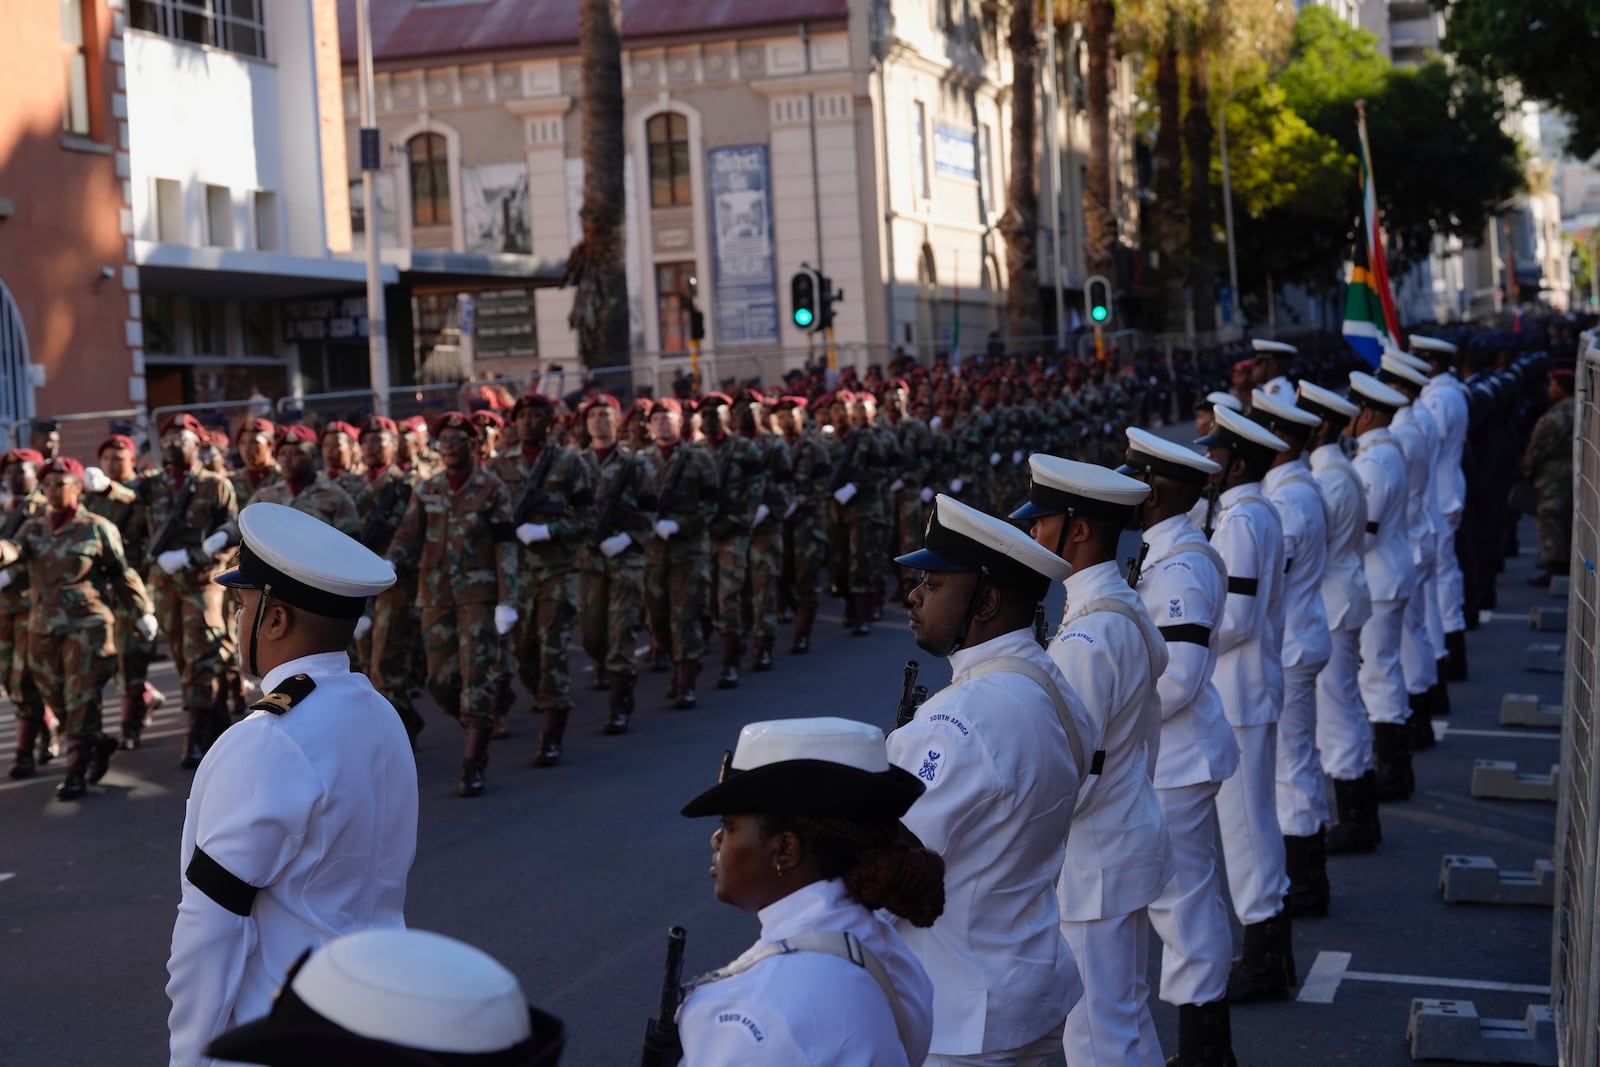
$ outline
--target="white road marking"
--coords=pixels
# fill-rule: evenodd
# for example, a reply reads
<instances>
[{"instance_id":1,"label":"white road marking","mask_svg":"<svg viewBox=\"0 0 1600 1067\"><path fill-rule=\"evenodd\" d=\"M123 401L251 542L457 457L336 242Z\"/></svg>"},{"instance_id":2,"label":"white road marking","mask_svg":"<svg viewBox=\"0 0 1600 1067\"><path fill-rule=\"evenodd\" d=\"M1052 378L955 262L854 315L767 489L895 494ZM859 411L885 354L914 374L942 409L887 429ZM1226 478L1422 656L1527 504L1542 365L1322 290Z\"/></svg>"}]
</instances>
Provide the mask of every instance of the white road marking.
<instances>
[{"instance_id":1,"label":"white road marking","mask_svg":"<svg viewBox=\"0 0 1600 1067\"><path fill-rule=\"evenodd\" d=\"M1512 983L1471 979L1348 970L1353 954L1345 952L1321 951L1303 981L1296 1000L1309 1003L1332 1003L1341 983L1345 981L1359 981L1372 983L1492 992L1508 992L1547 997L1551 991L1548 985Z\"/></svg>"},{"instance_id":2,"label":"white road marking","mask_svg":"<svg viewBox=\"0 0 1600 1067\"><path fill-rule=\"evenodd\" d=\"M16 875L14 873L6 872L0 872L0 883L13 879Z\"/></svg>"},{"instance_id":3,"label":"white road marking","mask_svg":"<svg viewBox=\"0 0 1600 1067\"><path fill-rule=\"evenodd\" d=\"M1532 730L1528 731L1507 731L1464 729L1445 724L1444 734L1437 734L1441 738L1451 736L1479 737L1505 739L1529 739L1559 741L1561 737L1560 732Z\"/></svg>"}]
</instances>

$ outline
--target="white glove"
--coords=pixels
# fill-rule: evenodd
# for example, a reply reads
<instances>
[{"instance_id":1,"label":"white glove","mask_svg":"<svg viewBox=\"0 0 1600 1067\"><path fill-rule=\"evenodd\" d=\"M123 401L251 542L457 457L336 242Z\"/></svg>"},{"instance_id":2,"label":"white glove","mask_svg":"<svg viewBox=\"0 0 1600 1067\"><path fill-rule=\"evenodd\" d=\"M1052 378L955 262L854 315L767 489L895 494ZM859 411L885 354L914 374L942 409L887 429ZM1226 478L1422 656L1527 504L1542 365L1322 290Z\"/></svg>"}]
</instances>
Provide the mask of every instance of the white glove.
<instances>
[{"instance_id":1,"label":"white glove","mask_svg":"<svg viewBox=\"0 0 1600 1067\"><path fill-rule=\"evenodd\" d=\"M679 532L679 526L675 521L668 519L661 519L655 525L654 529L657 537L663 540L668 540Z\"/></svg>"},{"instance_id":2,"label":"white glove","mask_svg":"<svg viewBox=\"0 0 1600 1067\"><path fill-rule=\"evenodd\" d=\"M631 539L627 533L618 533L602 541L599 547L605 557L612 558L626 550L631 543Z\"/></svg>"},{"instance_id":3,"label":"white glove","mask_svg":"<svg viewBox=\"0 0 1600 1067\"><path fill-rule=\"evenodd\" d=\"M499 604L494 607L494 623L497 633L502 636L509 634L517 622L519 617L515 608L507 604Z\"/></svg>"},{"instance_id":4,"label":"white glove","mask_svg":"<svg viewBox=\"0 0 1600 1067\"><path fill-rule=\"evenodd\" d=\"M798 508L798 501L792 499L787 506L783 517L787 519L793 515Z\"/></svg>"},{"instance_id":5,"label":"white glove","mask_svg":"<svg viewBox=\"0 0 1600 1067\"><path fill-rule=\"evenodd\" d=\"M157 558L157 563L163 571L169 575L174 575L188 567L190 563L187 551L181 548L167 551L160 554Z\"/></svg>"},{"instance_id":6,"label":"white glove","mask_svg":"<svg viewBox=\"0 0 1600 1067\"><path fill-rule=\"evenodd\" d=\"M135 630L144 641L153 641L158 632L158 625L156 617L152 614L145 614L135 622Z\"/></svg>"},{"instance_id":7,"label":"white glove","mask_svg":"<svg viewBox=\"0 0 1600 1067\"><path fill-rule=\"evenodd\" d=\"M540 542L546 542L550 540L549 526L545 524L538 524L524 523L516 528L515 535L525 546Z\"/></svg>"},{"instance_id":8,"label":"white glove","mask_svg":"<svg viewBox=\"0 0 1600 1067\"><path fill-rule=\"evenodd\" d=\"M370 616L364 615L358 619L351 638L356 641L362 640L371 632L373 623Z\"/></svg>"},{"instance_id":9,"label":"white glove","mask_svg":"<svg viewBox=\"0 0 1600 1067\"><path fill-rule=\"evenodd\" d=\"M0 590L7 588L13 583L14 577L9 567L5 568L0 568Z\"/></svg>"},{"instance_id":10,"label":"white glove","mask_svg":"<svg viewBox=\"0 0 1600 1067\"><path fill-rule=\"evenodd\" d=\"M1109 422L1105 422L1103 425L1103 432L1106 436L1110 436L1113 432L1113 425Z\"/></svg>"},{"instance_id":11,"label":"white glove","mask_svg":"<svg viewBox=\"0 0 1600 1067\"><path fill-rule=\"evenodd\" d=\"M935 494L933 489L925 487L921 490L920 495L921 501L926 504L933 501Z\"/></svg>"},{"instance_id":12,"label":"white glove","mask_svg":"<svg viewBox=\"0 0 1600 1067\"><path fill-rule=\"evenodd\" d=\"M898 492L904 488L905 484L902 478L896 478L891 484L890 488L891 492Z\"/></svg>"},{"instance_id":13,"label":"white glove","mask_svg":"<svg viewBox=\"0 0 1600 1067\"><path fill-rule=\"evenodd\" d=\"M929 422L930 429L937 430L944 424L941 416L935 415Z\"/></svg>"},{"instance_id":14,"label":"white glove","mask_svg":"<svg viewBox=\"0 0 1600 1067\"><path fill-rule=\"evenodd\" d=\"M854 483L847 483L833 493L834 499L841 505L846 505L852 500L857 493L857 489Z\"/></svg>"},{"instance_id":15,"label":"white glove","mask_svg":"<svg viewBox=\"0 0 1600 1067\"><path fill-rule=\"evenodd\" d=\"M100 468L93 466L85 468L83 481L84 487L88 492L95 494L103 494L111 487L111 480Z\"/></svg>"},{"instance_id":16,"label":"white glove","mask_svg":"<svg viewBox=\"0 0 1600 1067\"><path fill-rule=\"evenodd\" d=\"M770 516L771 512L769 507L764 503L759 505L754 515L752 526L759 526Z\"/></svg>"},{"instance_id":17,"label":"white glove","mask_svg":"<svg viewBox=\"0 0 1600 1067\"><path fill-rule=\"evenodd\" d=\"M951 480L948 487L951 494L959 494L964 487L964 483L961 479L957 478Z\"/></svg>"},{"instance_id":18,"label":"white glove","mask_svg":"<svg viewBox=\"0 0 1600 1067\"><path fill-rule=\"evenodd\" d=\"M1023 462L1024 456L1023 452L1020 450L1015 450L1012 454L1012 461L1014 465L1019 465Z\"/></svg>"},{"instance_id":19,"label":"white glove","mask_svg":"<svg viewBox=\"0 0 1600 1067\"><path fill-rule=\"evenodd\" d=\"M999 452L992 452L989 457L990 466L997 466L1001 460L1001 456Z\"/></svg>"},{"instance_id":20,"label":"white glove","mask_svg":"<svg viewBox=\"0 0 1600 1067\"><path fill-rule=\"evenodd\" d=\"M215 556L228 545L228 533L223 530L219 530L205 537L201 545L202 551L209 556Z\"/></svg>"}]
</instances>

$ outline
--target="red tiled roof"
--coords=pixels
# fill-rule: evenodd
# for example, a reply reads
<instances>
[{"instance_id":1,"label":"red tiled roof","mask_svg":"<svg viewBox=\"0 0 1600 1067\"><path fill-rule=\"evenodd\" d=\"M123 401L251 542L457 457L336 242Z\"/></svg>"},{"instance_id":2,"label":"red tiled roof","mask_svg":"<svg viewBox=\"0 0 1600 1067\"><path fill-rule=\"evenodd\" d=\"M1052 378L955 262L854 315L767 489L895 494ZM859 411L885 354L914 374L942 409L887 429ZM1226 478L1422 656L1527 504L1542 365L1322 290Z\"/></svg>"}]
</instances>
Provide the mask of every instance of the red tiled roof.
<instances>
[{"instance_id":1,"label":"red tiled roof","mask_svg":"<svg viewBox=\"0 0 1600 1067\"><path fill-rule=\"evenodd\" d=\"M458 56L462 53L483 53L576 51L579 30L579 0L481 0L477 2L427 2L423 0L370 0L375 62L408 58ZM678 37L703 38L709 33L759 26L795 26L801 22L842 21L848 17L848 0L621 0L624 42ZM348 64L356 61L355 0L338 0L342 57Z\"/></svg>"}]
</instances>

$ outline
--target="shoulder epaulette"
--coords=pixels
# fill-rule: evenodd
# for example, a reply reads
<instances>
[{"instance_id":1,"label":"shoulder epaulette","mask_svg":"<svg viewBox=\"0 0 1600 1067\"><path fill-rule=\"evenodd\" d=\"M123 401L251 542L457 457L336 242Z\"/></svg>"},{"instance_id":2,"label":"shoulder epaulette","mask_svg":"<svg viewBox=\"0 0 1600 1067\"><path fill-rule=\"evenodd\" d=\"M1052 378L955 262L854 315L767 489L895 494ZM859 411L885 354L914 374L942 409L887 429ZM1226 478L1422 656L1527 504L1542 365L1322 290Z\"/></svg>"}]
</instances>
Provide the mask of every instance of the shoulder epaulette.
<instances>
[{"instance_id":1,"label":"shoulder epaulette","mask_svg":"<svg viewBox=\"0 0 1600 1067\"><path fill-rule=\"evenodd\" d=\"M249 711L263 710L275 715L283 715L298 703L304 700L315 688L315 683L308 675L298 674L283 681L273 691L250 705Z\"/></svg>"}]
</instances>

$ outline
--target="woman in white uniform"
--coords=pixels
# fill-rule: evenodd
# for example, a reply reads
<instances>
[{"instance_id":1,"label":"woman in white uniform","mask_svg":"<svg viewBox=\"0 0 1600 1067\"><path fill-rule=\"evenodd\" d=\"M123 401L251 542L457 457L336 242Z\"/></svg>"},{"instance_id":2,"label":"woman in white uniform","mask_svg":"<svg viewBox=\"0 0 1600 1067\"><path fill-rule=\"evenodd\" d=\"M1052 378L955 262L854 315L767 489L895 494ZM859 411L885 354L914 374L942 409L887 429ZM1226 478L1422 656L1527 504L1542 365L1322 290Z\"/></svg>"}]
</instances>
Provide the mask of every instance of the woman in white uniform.
<instances>
[{"instance_id":1,"label":"woman in white uniform","mask_svg":"<svg viewBox=\"0 0 1600 1067\"><path fill-rule=\"evenodd\" d=\"M718 815L711 868L717 899L759 916L762 935L735 961L688 984L678 1020L685 1067L744 1065L811 1067L916 1067L926 1060L932 1033L933 989L925 970L879 908L921 927L930 926L944 909L943 863L938 855L918 846L898 821L925 789L920 779L888 762L883 733L875 726L834 717L753 723L745 727L718 783L683 808L686 817Z\"/></svg>"}]
</instances>

